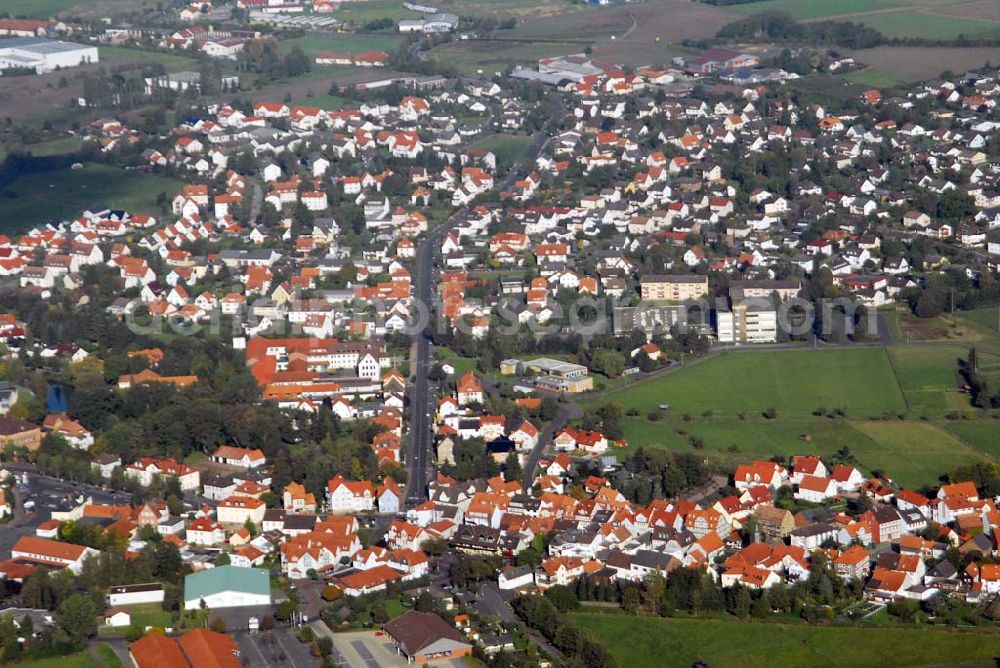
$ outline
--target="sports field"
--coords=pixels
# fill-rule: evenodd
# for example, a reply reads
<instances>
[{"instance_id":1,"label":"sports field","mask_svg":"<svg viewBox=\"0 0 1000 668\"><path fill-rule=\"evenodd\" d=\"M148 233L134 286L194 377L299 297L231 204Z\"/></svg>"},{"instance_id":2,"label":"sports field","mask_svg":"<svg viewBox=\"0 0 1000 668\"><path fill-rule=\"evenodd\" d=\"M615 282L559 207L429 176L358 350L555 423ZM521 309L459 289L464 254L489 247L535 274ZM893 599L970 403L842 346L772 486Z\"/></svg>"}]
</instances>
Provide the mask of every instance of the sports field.
<instances>
[{"instance_id":1,"label":"sports field","mask_svg":"<svg viewBox=\"0 0 1000 668\"><path fill-rule=\"evenodd\" d=\"M644 413L658 408L660 404L670 404L672 414L699 413L710 409L717 415L757 415L773 406L780 416L808 416L819 407L844 409L851 415L865 416L905 410L906 406L902 393L894 377L886 351L879 347L840 350L803 350L726 353L646 381L640 381L601 399L620 401L626 409L635 408Z\"/></svg>"},{"instance_id":2,"label":"sports field","mask_svg":"<svg viewBox=\"0 0 1000 668\"><path fill-rule=\"evenodd\" d=\"M734 668L811 666L815 668L863 666L993 665L993 657L1000 655L1000 634L977 629L971 632L938 629L829 627L742 621L675 619L617 616L594 613L572 613L571 619L606 645L621 666L636 668L688 667L703 662L716 668Z\"/></svg>"},{"instance_id":3,"label":"sports field","mask_svg":"<svg viewBox=\"0 0 1000 668\"><path fill-rule=\"evenodd\" d=\"M180 189L181 183L175 180L143 173L118 169L102 165L90 164L79 170L63 170L20 177L0 191L0 217L5 232L22 230L55 219L63 220L78 215L89 208L106 206L155 215L160 214L156 201L161 192L171 199Z\"/></svg>"}]
</instances>

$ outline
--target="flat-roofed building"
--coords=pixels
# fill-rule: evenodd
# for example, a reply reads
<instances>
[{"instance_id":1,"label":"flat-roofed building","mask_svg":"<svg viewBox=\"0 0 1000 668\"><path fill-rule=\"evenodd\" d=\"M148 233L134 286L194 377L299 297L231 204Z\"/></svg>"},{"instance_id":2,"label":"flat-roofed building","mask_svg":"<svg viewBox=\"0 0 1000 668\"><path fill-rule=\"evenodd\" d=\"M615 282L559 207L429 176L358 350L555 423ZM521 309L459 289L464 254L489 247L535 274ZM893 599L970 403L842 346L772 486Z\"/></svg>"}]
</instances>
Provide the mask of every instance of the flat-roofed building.
<instances>
[{"instance_id":1,"label":"flat-roofed building","mask_svg":"<svg viewBox=\"0 0 1000 668\"><path fill-rule=\"evenodd\" d=\"M708 277L700 275L648 275L642 277L640 281L642 300L648 300L685 301L699 299L708 295Z\"/></svg>"}]
</instances>

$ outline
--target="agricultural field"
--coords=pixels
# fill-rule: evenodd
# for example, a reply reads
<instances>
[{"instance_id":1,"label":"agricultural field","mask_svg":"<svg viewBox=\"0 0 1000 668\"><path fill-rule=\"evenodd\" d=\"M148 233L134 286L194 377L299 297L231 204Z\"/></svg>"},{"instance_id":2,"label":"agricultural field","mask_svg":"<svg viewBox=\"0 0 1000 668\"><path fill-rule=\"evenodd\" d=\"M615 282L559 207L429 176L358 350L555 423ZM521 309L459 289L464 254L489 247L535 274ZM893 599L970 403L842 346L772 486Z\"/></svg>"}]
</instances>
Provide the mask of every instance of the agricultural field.
<instances>
[{"instance_id":1,"label":"agricultural field","mask_svg":"<svg viewBox=\"0 0 1000 668\"><path fill-rule=\"evenodd\" d=\"M919 11L900 11L857 16L850 18L874 29L891 38L904 38L909 37L948 40L963 35L968 38L993 37L1000 35L1000 21L994 21L935 14Z\"/></svg>"},{"instance_id":2,"label":"agricultural field","mask_svg":"<svg viewBox=\"0 0 1000 668\"><path fill-rule=\"evenodd\" d=\"M833 627L722 620L640 618L594 613L575 613L570 616L578 626L585 628L608 647L620 665L636 668L656 668L690 666L700 662L720 668L731 666L742 668L764 667L777 668L808 665L819 667L855 666L877 666L954 665L957 660L964 665L992 665L993 658L1000 653L1000 635L977 629L974 633L939 629Z\"/></svg>"},{"instance_id":3,"label":"agricultural field","mask_svg":"<svg viewBox=\"0 0 1000 668\"><path fill-rule=\"evenodd\" d=\"M135 212L162 215L156 201L161 192L170 198L180 190L181 183L175 180L143 173L126 171L92 163L79 170L63 170L55 172L24 175L0 190L0 220L5 221L3 232L19 231L53 219L64 219L76 216L90 207L110 206Z\"/></svg>"},{"instance_id":4,"label":"agricultural field","mask_svg":"<svg viewBox=\"0 0 1000 668\"><path fill-rule=\"evenodd\" d=\"M835 350L804 350L726 353L646 381L641 381L601 398L601 403L611 400L620 401L626 409L635 408L644 414L664 403L671 404L671 412L699 414L711 409L716 415L731 416L741 413L755 416L770 407L778 408L779 417L808 416L819 407L845 409L851 415L872 415L905 410L905 400L893 375L886 350L879 348Z\"/></svg>"},{"instance_id":5,"label":"agricultural field","mask_svg":"<svg viewBox=\"0 0 1000 668\"><path fill-rule=\"evenodd\" d=\"M340 53L358 53L371 50L378 50L391 53L402 43L403 39L398 33L374 34L313 33L298 38L281 41L279 45L282 53L288 53L295 46L300 46L305 54L313 58L325 51Z\"/></svg>"},{"instance_id":6,"label":"agricultural field","mask_svg":"<svg viewBox=\"0 0 1000 668\"><path fill-rule=\"evenodd\" d=\"M571 12L579 11L585 7L567 0L511 0L501 3L490 0L441 0L432 4L442 11L467 16L500 18L513 17L531 18L561 15Z\"/></svg>"},{"instance_id":7,"label":"agricultural field","mask_svg":"<svg viewBox=\"0 0 1000 668\"><path fill-rule=\"evenodd\" d=\"M875 11L895 8L907 3L895 0L761 0L763 1L727 6L727 9L743 14L755 14L774 11L785 12L799 20L822 19L848 14Z\"/></svg>"},{"instance_id":8,"label":"agricultural field","mask_svg":"<svg viewBox=\"0 0 1000 668\"><path fill-rule=\"evenodd\" d=\"M987 61L997 61L997 49L993 47L960 48L956 47L927 48L921 47L895 47L885 46L871 49L850 51L845 55L850 55L860 62L871 66L874 70L889 75L896 75L907 81L916 81L939 76L941 72L947 70L962 72L983 66Z\"/></svg>"},{"instance_id":9,"label":"agricultural field","mask_svg":"<svg viewBox=\"0 0 1000 668\"><path fill-rule=\"evenodd\" d=\"M959 360L964 358L967 354L964 348L953 346L914 346L910 347L896 346L889 349L889 354L900 386L909 409L913 411L923 411L933 414L939 414L948 410L961 410L969 407L968 396L959 392L956 377Z\"/></svg>"},{"instance_id":10,"label":"agricultural field","mask_svg":"<svg viewBox=\"0 0 1000 668\"><path fill-rule=\"evenodd\" d=\"M927 422L888 420L884 421L860 421L854 423L855 428L878 445L873 449L862 444L851 446L851 453L870 470L881 470L898 483L905 486L934 486L939 483L939 477L957 466L981 461L983 457L977 450L937 426Z\"/></svg>"},{"instance_id":11,"label":"agricultural field","mask_svg":"<svg viewBox=\"0 0 1000 668\"><path fill-rule=\"evenodd\" d=\"M568 54L584 50L584 44L575 45L555 42L529 42L478 40L449 42L431 50L426 56L442 65L453 67L466 74L477 74L481 70L486 76L519 65L533 65L541 58Z\"/></svg>"},{"instance_id":12,"label":"agricultural field","mask_svg":"<svg viewBox=\"0 0 1000 668\"><path fill-rule=\"evenodd\" d=\"M869 87L877 88L881 89L895 86L906 82L905 78L896 74L872 68L864 70L850 73L844 76L849 81Z\"/></svg>"},{"instance_id":13,"label":"agricultural field","mask_svg":"<svg viewBox=\"0 0 1000 668\"><path fill-rule=\"evenodd\" d=\"M492 151L496 156L498 166L502 168L509 167L520 160L531 141L531 137L527 135L518 135L496 134L477 142L472 146Z\"/></svg>"},{"instance_id":14,"label":"agricultural field","mask_svg":"<svg viewBox=\"0 0 1000 668\"><path fill-rule=\"evenodd\" d=\"M137 65L158 64L163 65L167 72L173 72L198 69L198 61L190 56L121 46L101 46L99 50L100 62L105 65L119 66L124 65Z\"/></svg>"},{"instance_id":15,"label":"agricultural field","mask_svg":"<svg viewBox=\"0 0 1000 668\"><path fill-rule=\"evenodd\" d=\"M1000 459L1000 421L996 420L964 421L949 421L942 426L946 431L955 436L979 452L990 457Z\"/></svg>"},{"instance_id":16,"label":"agricultural field","mask_svg":"<svg viewBox=\"0 0 1000 668\"><path fill-rule=\"evenodd\" d=\"M292 100L289 104L292 106L314 106L329 111L338 110L358 105L358 101L339 96L326 94L321 94Z\"/></svg>"},{"instance_id":17,"label":"agricultural field","mask_svg":"<svg viewBox=\"0 0 1000 668\"><path fill-rule=\"evenodd\" d=\"M57 14L68 12L78 6L84 4L86 0L4 0L0 9L12 16L23 16L33 18L48 18Z\"/></svg>"},{"instance_id":18,"label":"agricultural field","mask_svg":"<svg viewBox=\"0 0 1000 668\"><path fill-rule=\"evenodd\" d=\"M382 19L390 19L394 21L420 18L422 14L405 8L399 0L373 0L369 2L356 2L340 3L337 9L331 16L342 22L349 23L366 23Z\"/></svg>"}]
</instances>

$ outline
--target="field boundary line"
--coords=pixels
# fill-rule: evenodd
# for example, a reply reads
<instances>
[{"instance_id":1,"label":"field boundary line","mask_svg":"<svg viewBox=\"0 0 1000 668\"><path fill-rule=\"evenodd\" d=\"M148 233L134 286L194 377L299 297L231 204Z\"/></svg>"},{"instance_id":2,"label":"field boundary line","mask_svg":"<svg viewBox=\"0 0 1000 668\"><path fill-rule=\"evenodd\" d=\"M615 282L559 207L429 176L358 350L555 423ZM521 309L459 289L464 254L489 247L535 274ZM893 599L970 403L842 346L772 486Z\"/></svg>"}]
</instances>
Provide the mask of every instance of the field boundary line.
<instances>
[{"instance_id":1,"label":"field boundary line","mask_svg":"<svg viewBox=\"0 0 1000 668\"><path fill-rule=\"evenodd\" d=\"M894 379L897 384L897 387L904 401L907 411L912 411L913 409L909 399L907 395L907 391L903 388L893 356L889 346L884 347L884 348L892 373Z\"/></svg>"}]
</instances>

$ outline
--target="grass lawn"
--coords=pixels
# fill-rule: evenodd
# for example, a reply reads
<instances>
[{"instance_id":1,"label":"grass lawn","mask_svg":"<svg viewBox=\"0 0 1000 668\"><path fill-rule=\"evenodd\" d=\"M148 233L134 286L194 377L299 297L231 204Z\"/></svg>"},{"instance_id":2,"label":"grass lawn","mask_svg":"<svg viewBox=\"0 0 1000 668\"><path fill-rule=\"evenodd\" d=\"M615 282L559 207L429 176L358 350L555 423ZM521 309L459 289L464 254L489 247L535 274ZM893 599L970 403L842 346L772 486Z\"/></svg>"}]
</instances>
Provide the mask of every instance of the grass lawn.
<instances>
[{"instance_id":1,"label":"grass lawn","mask_svg":"<svg viewBox=\"0 0 1000 668\"><path fill-rule=\"evenodd\" d=\"M83 144L82 140L78 137L72 136L67 136L48 140L33 144L25 144L17 147L17 151L28 152L37 157L42 157L72 153L77 151L82 148Z\"/></svg>"},{"instance_id":2,"label":"grass lawn","mask_svg":"<svg viewBox=\"0 0 1000 668\"><path fill-rule=\"evenodd\" d=\"M920 421L891 421L861 421L853 423L856 429L876 443L874 447L861 443L851 446L852 453L870 469L880 469L898 483L905 486L936 485L939 477L957 466L982 460L983 456L978 451L934 424Z\"/></svg>"},{"instance_id":3,"label":"grass lawn","mask_svg":"<svg viewBox=\"0 0 1000 668\"><path fill-rule=\"evenodd\" d=\"M726 9L744 14L756 14L768 11L779 11L788 13L798 19L815 19L836 16L849 13L894 8L903 4L894 0L763 0L763 1L727 6Z\"/></svg>"},{"instance_id":4,"label":"grass lawn","mask_svg":"<svg viewBox=\"0 0 1000 668\"><path fill-rule=\"evenodd\" d=\"M123 606L131 615L132 623L142 627L157 627L164 628L173 626L170 613L163 610L160 604L154 603L147 603L127 606ZM127 634L129 627L103 627L103 617L101 617L99 623L100 636L105 637L123 637Z\"/></svg>"},{"instance_id":5,"label":"grass lawn","mask_svg":"<svg viewBox=\"0 0 1000 668\"><path fill-rule=\"evenodd\" d=\"M95 650L99 658L104 664L104 668L122 668L122 663L118 656L110 646L104 642L96 646Z\"/></svg>"},{"instance_id":6,"label":"grass lawn","mask_svg":"<svg viewBox=\"0 0 1000 668\"><path fill-rule=\"evenodd\" d=\"M905 78L899 75L877 69L871 68L870 69L849 73L844 77L848 80L860 84L877 88L883 88L892 87L906 82Z\"/></svg>"},{"instance_id":7,"label":"grass lawn","mask_svg":"<svg viewBox=\"0 0 1000 668\"><path fill-rule=\"evenodd\" d=\"M851 19L875 29L890 38L895 37L901 38L910 37L937 39L952 39L962 35L969 37L990 37L1000 35L1000 22L953 17L936 14L930 14L911 11L902 11L889 13L861 16Z\"/></svg>"},{"instance_id":8,"label":"grass lawn","mask_svg":"<svg viewBox=\"0 0 1000 668\"><path fill-rule=\"evenodd\" d=\"M34 668L101 668L88 651L85 650L74 654L33 661L22 662L14 665ZM110 668L115 664L110 664L108 668Z\"/></svg>"},{"instance_id":9,"label":"grass lawn","mask_svg":"<svg viewBox=\"0 0 1000 668\"><path fill-rule=\"evenodd\" d=\"M106 206L161 216L156 200L160 193L165 193L169 199L180 190L181 183L175 180L143 173L122 170L102 165L90 164L79 170L63 170L46 173L24 175L0 191L0 221L5 221L4 231L24 229L53 219L65 219L77 216L88 208Z\"/></svg>"},{"instance_id":10,"label":"grass lawn","mask_svg":"<svg viewBox=\"0 0 1000 668\"><path fill-rule=\"evenodd\" d=\"M518 162L523 155L531 141L531 137L526 135L495 134L475 143L476 147L492 151L496 155L498 167L507 168Z\"/></svg>"},{"instance_id":11,"label":"grass lawn","mask_svg":"<svg viewBox=\"0 0 1000 668\"><path fill-rule=\"evenodd\" d=\"M742 668L762 667L775 668L809 665L817 668L831 666L881 666L954 665L958 662L973 662L977 665L993 665L993 658L1000 653L1000 634L930 629L823 627L800 624L778 624L757 622L678 619L639 618L592 613L575 613L570 616L581 627L585 628L608 647L620 665L632 668L660 668L670 666L688 666L701 661L718 668L730 666Z\"/></svg>"},{"instance_id":12,"label":"grass lawn","mask_svg":"<svg viewBox=\"0 0 1000 668\"><path fill-rule=\"evenodd\" d=\"M438 361L449 364L455 368L455 377L460 376L469 371L475 371L477 361L476 359L460 357L457 353L447 348L439 347L436 350L438 354Z\"/></svg>"},{"instance_id":13,"label":"grass lawn","mask_svg":"<svg viewBox=\"0 0 1000 668\"><path fill-rule=\"evenodd\" d=\"M717 415L733 416L741 412L753 417L770 407L776 408L780 417L807 416L818 407L846 409L849 415L870 415L906 410L905 401L893 374L886 351L881 348L836 350L807 350L725 353L652 379L638 382L594 400L595 406L616 400L626 408L637 408L643 415L665 403L670 404L672 413L698 415L709 408Z\"/></svg>"}]
</instances>

